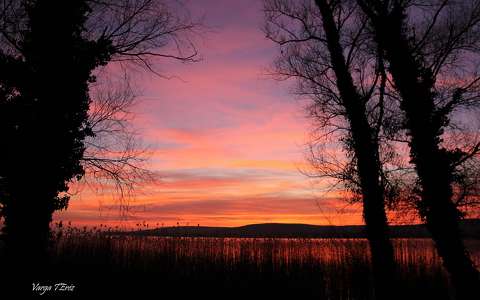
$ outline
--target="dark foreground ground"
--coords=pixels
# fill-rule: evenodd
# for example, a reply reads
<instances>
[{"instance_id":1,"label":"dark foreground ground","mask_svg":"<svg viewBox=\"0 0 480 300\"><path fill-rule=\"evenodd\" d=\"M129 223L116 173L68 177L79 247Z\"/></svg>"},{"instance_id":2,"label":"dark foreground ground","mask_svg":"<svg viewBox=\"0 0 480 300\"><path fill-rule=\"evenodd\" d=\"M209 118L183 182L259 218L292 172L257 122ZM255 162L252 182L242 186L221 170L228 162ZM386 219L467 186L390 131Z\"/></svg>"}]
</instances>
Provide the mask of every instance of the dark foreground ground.
<instances>
[{"instance_id":1,"label":"dark foreground ground","mask_svg":"<svg viewBox=\"0 0 480 300\"><path fill-rule=\"evenodd\" d=\"M54 297L58 298L73 297L85 299L95 299L101 297L108 299L122 298L141 299L280 299L374 299L368 245L364 238L306 238L252 237L248 238L220 237L148 236L143 233L127 234L106 233L102 231L71 228L57 228L49 259L36 267L18 265L12 270L0 269L0 299L19 299L23 295L45 298ZM398 269L396 281L397 287L391 294L399 299L452 299L452 291L448 279L430 238L397 238L393 240ZM476 263L480 265L480 240L469 238L465 241ZM3 267L7 263L0 250L0 258ZM472 299L480 299L480 295L472 295ZM29 269L33 269L35 274L30 274Z\"/></svg>"},{"instance_id":2,"label":"dark foreground ground","mask_svg":"<svg viewBox=\"0 0 480 300\"><path fill-rule=\"evenodd\" d=\"M42 266L33 277L28 277L25 268L19 269L17 274L3 273L0 299L20 299L20 295L43 297L76 297L84 299L103 297L110 299L130 297L134 299L283 299L373 299L372 280L366 240L349 239L277 239L176 238L77 236L64 238L52 249L50 263ZM402 239L395 241L398 268L397 289L391 293L404 299L451 299L451 291L448 279L428 239ZM478 263L480 256L480 240L467 240L468 244ZM53 286L50 291L32 290L35 284L39 286ZM55 284L64 284L65 290L54 291ZM480 299L476 294L472 299ZM73 286L73 291L67 291Z\"/></svg>"}]
</instances>

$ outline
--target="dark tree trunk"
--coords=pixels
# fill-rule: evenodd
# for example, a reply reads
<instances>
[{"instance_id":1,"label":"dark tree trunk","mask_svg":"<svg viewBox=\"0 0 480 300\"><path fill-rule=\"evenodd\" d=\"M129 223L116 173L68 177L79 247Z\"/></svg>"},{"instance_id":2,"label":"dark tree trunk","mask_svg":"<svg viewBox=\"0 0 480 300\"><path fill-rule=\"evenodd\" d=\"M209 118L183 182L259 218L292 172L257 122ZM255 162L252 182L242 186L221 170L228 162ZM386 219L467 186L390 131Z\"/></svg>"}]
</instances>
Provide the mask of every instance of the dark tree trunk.
<instances>
[{"instance_id":1,"label":"dark tree trunk","mask_svg":"<svg viewBox=\"0 0 480 300\"><path fill-rule=\"evenodd\" d=\"M49 234L53 211L66 208L68 185L74 178L79 179L84 174L81 162L85 147L84 141L87 136L92 136L91 129L88 123L88 112L90 101L87 85L95 79L90 75L96 67L105 64L110 57L109 43L90 41L83 37L84 25L90 9L86 1L41 0L25 2L26 28L22 32L17 55L7 55L0 50L0 82L3 101L0 101L0 135L7 141L0 150L0 198L5 225L4 229L7 263L13 270L20 269L25 278L39 276L42 270L47 273Z\"/></svg>"},{"instance_id":2,"label":"dark tree trunk","mask_svg":"<svg viewBox=\"0 0 480 300\"><path fill-rule=\"evenodd\" d=\"M326 36L331 61L336 77L336 81L346 112L346 116L350 125L351 134L355 156L357 160L357 167L363 199L363 214L365 222L372 260L376 299L391 299L395 297L392 288L395 281L395 265L392 245L389 239L388 224L385 210L384 189L380 180L381 164L379 158L378 142L374 135L374 131L368 121L365 103L356 88L344 57L338 30L335 24L331 7L326 0L315 0L322 16L323 26Z\"/></svg>"},{"instance_id":3,"label":"dark tree trunk","mask_svg":"<svg viewBox=\"0 0 480 300\"><path fill-rule=\"evenodd\" d=\"M457 299L474 299L478 297L480 283L479 274L468 254L463 243L458 223L460 215L452 200L452 170L447 151L440 146L442 130L442 122L435 113L432 75L413 54L403 28L404 24L404 12L400 7L396 7L392 13L387 13L374 15L367 5L360 0L361 5L370 17L375 33L377 42L385 54L386 58L389 62L389 70L402 99L401 108L405 113L406 119L405 126L411 138L410 145L410 158L416 169L422 189L419 211L432 235L439 253L443 260L443 264L450 274L456 293Z\"/></svg>"},{"instance_id":4,"label":"dark tree trunk","mask_svg":"<svg viewBox=\"0 0 480 300\"><path fill-rule=\"evenodd\" d=\"M29 295L32 287L33 283L39 280L45 280L45 274L48 273L48 265L49 259L48 250L50 239L50 231L49 227L52 215L52 211L48 206L49 201L40 201L38 195L32 195L27 192L23 192L22 195L16 195L15 200L5 205L3 211L5 220L3 231L5 243L5 248L3 270L4 275L9 274L2 282L4 290L20 295L22 294ZM23 190L30 190L27 187Z\"/></svg>"},{"instance_id":5,"label":"dark tree trunk","mask_svg":"<svg viewBox=\"0 0 480 300\"><path fill-rule=\"evenodd\" d=\"M23 257L23 260L29 260L34 261L34 256L43 257L46 255L50 234L49 227L53 211L49 211L45 203L31 203L34 201L25 201L21 198L16 198L11 204L5 205L4 210L5 221L3 231L5 235L6 245L6 254L14 258ZM18 202L17 199L23 200Z\"/></svg>"}]
</instances>

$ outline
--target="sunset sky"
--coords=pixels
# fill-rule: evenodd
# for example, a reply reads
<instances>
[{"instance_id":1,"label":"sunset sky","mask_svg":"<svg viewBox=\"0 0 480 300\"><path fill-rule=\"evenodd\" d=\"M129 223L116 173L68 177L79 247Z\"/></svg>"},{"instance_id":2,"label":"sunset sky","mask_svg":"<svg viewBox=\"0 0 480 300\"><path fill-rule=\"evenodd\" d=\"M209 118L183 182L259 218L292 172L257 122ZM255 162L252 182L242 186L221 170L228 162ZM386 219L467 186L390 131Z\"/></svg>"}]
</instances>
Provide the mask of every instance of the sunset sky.
<instances>
[{"instance_id":1,"label":"sunset sky","mask_svg":"<svg viewBox=\"0 0 480 300\"><path fill-rule=\"evenodd\" d=\"M205 0L187 2L187 6L194 16L204 16L204 22L210 29L197 44L203 60L199 63L189 64L161 61L157 65L164 75L180 77L169 80L150 75L143 75L141 82L142 96L136 110L135 124L142 136L143 141L151 147L153 153L149 167L160 175L159 182L140 191L131 203L132 212L127 221L119 222L119 213L110 194L97 195L92 190L84 189L72 198L68 210L56 214L55 219L69 221L76 225L111 224L133 224L144 221L153 224L175 225L178 221L181 225L234 226L253 223L276 222L323 224L357 224L362 222L358 207L348 206L334 194L325 192L325 184L313 182L299 171L305 167L305 143L308 138L309 122L302 109L302 101L291 95L293 82L277 82L265 74L279 50L262 33L263 15L260 0L238 1Z\"/></svg>"}]
</instances>

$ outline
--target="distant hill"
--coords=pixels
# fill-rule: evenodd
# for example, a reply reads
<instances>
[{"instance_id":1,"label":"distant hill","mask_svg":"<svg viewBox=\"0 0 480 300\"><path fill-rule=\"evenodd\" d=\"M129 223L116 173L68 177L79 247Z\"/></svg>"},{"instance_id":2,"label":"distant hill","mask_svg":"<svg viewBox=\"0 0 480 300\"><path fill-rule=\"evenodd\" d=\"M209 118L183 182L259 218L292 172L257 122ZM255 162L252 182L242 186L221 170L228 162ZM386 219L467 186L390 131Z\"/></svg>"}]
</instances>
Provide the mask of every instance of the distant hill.
<instances>
[{"instance_id":1,"label":"distant hill","mask_svg":"<svg viewBox=\"0 0 480 300\"><path fill-rule=\"evenodd\" d=\"M298 224L268 223L263 224L255 224L237 227L220 227L188 226L166 227L153 229L118 233L123 234L142 236L173 236L196 237L267 237L312 238L366 238L365 226L361 225L341 226L331 226ZM430 237L428 230L422 225L399 225L390 227L391 237L398 238L425 238ZM465 238L471 238L480 239L480 219L469 219L461 221L461 230Z\"/></svg>"}]
</instances>

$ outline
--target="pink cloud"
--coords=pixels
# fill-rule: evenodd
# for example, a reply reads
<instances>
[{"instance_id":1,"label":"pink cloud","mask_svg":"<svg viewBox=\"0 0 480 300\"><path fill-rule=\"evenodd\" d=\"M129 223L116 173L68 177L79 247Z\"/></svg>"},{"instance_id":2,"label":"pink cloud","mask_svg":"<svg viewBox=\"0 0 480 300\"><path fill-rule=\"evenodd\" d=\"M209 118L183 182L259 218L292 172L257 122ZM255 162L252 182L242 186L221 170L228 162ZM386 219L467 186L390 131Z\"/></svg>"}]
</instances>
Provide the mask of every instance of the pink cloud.
<instances>
[{"instance_id":1,"label":"pink cloud","mask_svg":"<svg viewBox=\"0 0 480 300\"><path fill-rule=\"evenodd\" d=\"M262 22L261 1L208 1L189 2L193 14L199 16L205 14L207 24L215 29L198 46L205 60L194 64L159 61L157 67L163 74L177 76L171 80L143 75L135 80L143 91L140 104L134 109L137 114L135 125L141 131L144 142L152 146L153 152L150 168L161 175L160 182L138 193L133 204L138 213L130 217L132 221L166 222L183 221L208 225L239 225L262 222L288 222L322 224L330 223L343 224L361 223L361 214L357 206L340 215L338 211L344 204L335 194L317 197L311 186L311 181L298 171L305 166L304 145L310 123L303 115L302 106L289 92L289 84L276 82L265 76L265 70L273 60L277 50L273 44L266 40L260 29ZM99 195L86 189L72 199L69 210L57 214L55 218L88 224L103 223L118 224L119 218L116 201L109 192Z\"/></svg>"}]
</instances>

